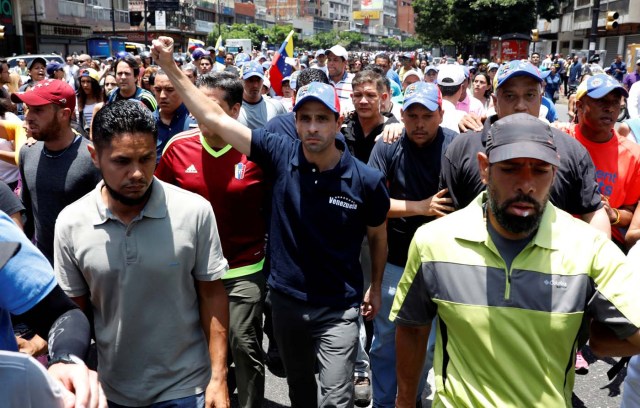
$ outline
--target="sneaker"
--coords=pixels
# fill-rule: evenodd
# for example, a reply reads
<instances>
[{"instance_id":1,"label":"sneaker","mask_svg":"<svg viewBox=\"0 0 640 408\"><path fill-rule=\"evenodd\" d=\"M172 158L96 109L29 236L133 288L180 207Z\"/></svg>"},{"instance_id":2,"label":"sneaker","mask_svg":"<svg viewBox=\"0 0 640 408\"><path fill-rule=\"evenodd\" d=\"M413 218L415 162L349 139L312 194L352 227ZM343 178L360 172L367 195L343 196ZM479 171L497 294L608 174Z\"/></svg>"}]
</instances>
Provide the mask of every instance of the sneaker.
<instances>
[{"instance_id":1,"label":"sneaker","mask_svg":"<svg viewBox=\"0 0 640 408\"><path fill-rule=\"evenodd\" d=\"M584 375L588 374L589 370L589 365L582 355L581 351L576 352L575 373L580 375Z\"/></svg>"},{"instance_id":2,"label":"sneaker","mask_svg":"<svg viewBox=\"0 0 640 408\"><path fill-rule=\"evenodd\" d=\"M355 376L353 380L354 382L354 387L355 405L359 407L367 407L371 404L372 396L372 392L370 379L367 377L361 377Z\"/></svg>"}]
</instances>

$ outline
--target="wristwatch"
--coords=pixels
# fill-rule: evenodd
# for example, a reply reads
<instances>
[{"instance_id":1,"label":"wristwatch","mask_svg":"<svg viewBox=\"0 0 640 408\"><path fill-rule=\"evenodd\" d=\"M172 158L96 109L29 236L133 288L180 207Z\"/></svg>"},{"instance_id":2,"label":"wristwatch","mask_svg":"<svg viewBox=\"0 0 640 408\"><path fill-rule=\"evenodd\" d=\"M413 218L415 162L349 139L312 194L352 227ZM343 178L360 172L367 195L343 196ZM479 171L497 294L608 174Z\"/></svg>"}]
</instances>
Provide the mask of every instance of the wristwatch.
<instances>
[{"instance_id":1,"label":"wristwatch","mask_svg":"<svg viewBox=\"0 0 640 408\"><path fill-rule=\"evenodd\" d=\"M48 362L48 367L50 367L55 364L59 363L66 364L76 364L85 365L84 361L75 355L73 354L68 353L64 353L55 357Z\"/></svg>"}]
</instances>

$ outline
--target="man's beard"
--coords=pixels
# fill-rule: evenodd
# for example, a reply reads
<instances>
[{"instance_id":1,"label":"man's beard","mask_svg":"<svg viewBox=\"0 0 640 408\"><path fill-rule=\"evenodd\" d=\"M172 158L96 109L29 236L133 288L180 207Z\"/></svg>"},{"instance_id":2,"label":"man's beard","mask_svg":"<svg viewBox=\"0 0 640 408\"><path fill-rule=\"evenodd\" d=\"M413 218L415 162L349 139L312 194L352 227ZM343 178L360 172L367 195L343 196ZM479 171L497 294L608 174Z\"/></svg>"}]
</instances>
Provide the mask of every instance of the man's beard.
<instances>
[{"instance_id":1,"label":"man's beard","mask_svg":"<svg viewBox=\"0 0 640 408\"><path fill-rule=\"evenodd\" d=\"M153 181L149 186L143 195L137 198L130 198L123 195L119 193L109 186L103 177L104 186L106 187L108 191L110 196L117 201L126 206L136 206L141 204L147 201L151 193L153 185Z\"/></svg>"},{"instance_id":2,"label":"man's beard","mask_svg":"<svg viewBox=\"0 0 640 408\"><path fill-rule=\"evenodd\" d=\"M528 195L522 194L505 201L502 205L499 205L495 197L495 189L489 188L488 201L489 207L499 225L509 232L515 234L530 233L536 230L540 223L544 209L549 199L548 194L541 204ZM516 202L523 202L533 204L532 214L525 217L511 214L507 212L507 207Z\"/></svg>"},{"instance_id":3,"label":"man's beard","mask_svg":"<svg viewBox=\"0 0 640 408\"><path fill-rule=\"evenodd\" d=\"M40 127L37 133L28 133L28 135L32 136L35 140L45 142L52 140L54 140L59 137L61 133L62 127L56 120L52 120L51 122L46 125L46 127Z\"/></svg>"}]
</instances>

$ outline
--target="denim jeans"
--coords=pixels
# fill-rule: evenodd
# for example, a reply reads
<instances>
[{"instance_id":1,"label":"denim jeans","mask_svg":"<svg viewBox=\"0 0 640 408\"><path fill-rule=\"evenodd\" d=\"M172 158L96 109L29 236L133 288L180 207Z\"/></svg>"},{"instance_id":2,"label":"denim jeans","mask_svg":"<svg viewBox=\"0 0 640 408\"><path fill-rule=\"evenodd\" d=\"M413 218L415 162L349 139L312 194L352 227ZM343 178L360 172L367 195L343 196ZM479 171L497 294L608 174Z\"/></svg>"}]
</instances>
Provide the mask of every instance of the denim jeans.
<instances>
[{"instance_id":1,"label":"denim jeans","mask_svg":"<svg viewBox=\"0 0 640 408\"><path fill-rule=\"evenodd\" d=\"M370 352L370 357L372 377L373 407L394 407L397 393L395 336L395 324L388 319L394 299L398 283L404 271L403 267L387 263L385 267L381 291L382 302L380 310L374 320L374 334ZM419 400L425 385L429 368L426 363L420 379L416 400ZM435 328L432 324L432 334Z\"/></svg>"},{"instance_id":2,"label":"denim jeans","mask_svg":"<svg viewBox=\"0 0 640 408\"><path fill-rule=\"evenodd\" d=\"M148 406L148 408L204 408L205 398L204 392L199 394L182 398L154 403ZM108 408L129 408L126 406L120 405L110 401L108 401Z\"/></svg>"}]
</instances>

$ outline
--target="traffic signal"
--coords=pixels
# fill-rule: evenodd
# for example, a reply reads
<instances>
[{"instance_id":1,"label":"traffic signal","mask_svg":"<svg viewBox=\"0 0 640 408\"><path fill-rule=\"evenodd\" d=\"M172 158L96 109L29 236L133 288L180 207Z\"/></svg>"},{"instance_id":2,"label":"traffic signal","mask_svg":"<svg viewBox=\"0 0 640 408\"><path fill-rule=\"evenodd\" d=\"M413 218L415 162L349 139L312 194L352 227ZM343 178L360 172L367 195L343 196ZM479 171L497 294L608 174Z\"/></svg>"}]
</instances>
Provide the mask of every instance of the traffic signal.
<instances>
[{"instance_id":1,"label":"traffic signal","mask_svg":"<svg viewBox=\"0 0 640 408\"><path fill-rule=\"evenodd\" d=\"M532 42L538 42L539 40L539 33L538 29L532 29L531 32L531 36Z\"/></svg>"},{"instance_id":2,"label":"traffic signal","mask_svg":"<svg viewBox=\"0 0 640 408\"><path fill-rule=\"evenodd\" d=\"M619 13L614 11L609 11L607 12L605 29L608 30L613 30L618 28L619 24L616 20L619 18Z\"/></svg>"},{"instance_id":3,"label":"traffic signal","mask_svg":"<svg viewBox=\"0 0 640 408\"><path fill-rule=\"evenodd\" d=\"M3 40L5 37L5 26L1 25L0 26L0 40Z\"/></svg>"}]
</instances>

